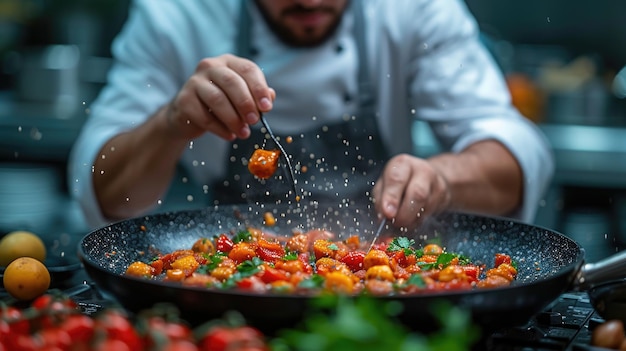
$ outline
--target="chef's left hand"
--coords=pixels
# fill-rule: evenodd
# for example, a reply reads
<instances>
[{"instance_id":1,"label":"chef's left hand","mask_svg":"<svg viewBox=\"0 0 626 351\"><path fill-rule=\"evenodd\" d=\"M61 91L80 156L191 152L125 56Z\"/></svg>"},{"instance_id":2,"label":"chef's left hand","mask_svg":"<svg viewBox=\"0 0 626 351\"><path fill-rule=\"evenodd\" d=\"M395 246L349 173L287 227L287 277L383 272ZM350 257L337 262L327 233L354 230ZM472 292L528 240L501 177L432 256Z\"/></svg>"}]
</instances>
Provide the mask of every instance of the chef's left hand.
<instances>
[{"instance_id":1,"label":"chef's left hand","mask_svg":"<svg viewBox=\"0 0 626 351\"><path fill-rule=\"evenodd\" d=\"M373 195L377 211L383 216L393 220L394 226L415 227L427 217L442 211L448 207L451 200L450 189L446 180L442 174L426 160L407 154L400 154L388 161L382 174L373 188Z\"/></svg>"}]
</instances>

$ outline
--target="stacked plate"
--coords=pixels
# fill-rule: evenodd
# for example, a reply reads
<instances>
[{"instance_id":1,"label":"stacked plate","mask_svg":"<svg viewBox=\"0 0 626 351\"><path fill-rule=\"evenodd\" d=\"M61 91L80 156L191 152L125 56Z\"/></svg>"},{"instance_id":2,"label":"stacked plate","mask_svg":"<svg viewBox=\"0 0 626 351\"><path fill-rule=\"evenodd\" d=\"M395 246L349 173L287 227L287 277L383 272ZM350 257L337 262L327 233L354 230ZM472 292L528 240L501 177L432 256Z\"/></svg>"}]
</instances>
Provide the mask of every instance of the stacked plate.
<instances>
[{"instance_id":1,"label":"stacked plate","mask_svg":"<svg viewBox=\"0 0 626 351\"><path fill-rule=\"evenodd\" d=\"M54 221L59 211L58 204L62 195L61 188L62 174L54 165L23 163L0 163L0 230L7 232L15 230L29 230L35 232L41 232Z\"/></svg>"}]
</instances>

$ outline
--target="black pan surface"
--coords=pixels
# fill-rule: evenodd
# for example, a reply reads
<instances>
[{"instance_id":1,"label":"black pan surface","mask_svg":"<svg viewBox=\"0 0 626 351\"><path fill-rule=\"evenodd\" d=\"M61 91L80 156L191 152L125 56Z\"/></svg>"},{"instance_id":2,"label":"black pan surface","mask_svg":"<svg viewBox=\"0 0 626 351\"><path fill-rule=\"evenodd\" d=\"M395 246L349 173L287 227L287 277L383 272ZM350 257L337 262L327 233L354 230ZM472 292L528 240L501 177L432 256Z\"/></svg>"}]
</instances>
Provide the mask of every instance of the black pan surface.
<instances>
[{"instance_id":1,"label":"black pan surface","mask_svg":"<svg viewBox=\"0 0 626 351\"><path fill-rule=\"evenodd\" d=\"M377 221L368 208L349 206L326 206L311 204L295 208L273 207L230 206L152 215L119 222L94 231L85 236L79 244L79 256L90 276L100 288L114 297L125 307L134 312L151 307L158 302L172 302L180 309L183 317L194 324L222 316L228 310L239 310L248 321L264 330L273 330L292 325L301 319L309 304L309 297L274 294L261 295L243 292L214 290L179 286L175 284L123 276L126 267L135 260L147 262L155 251L166 252L189 247L199 238L222 233L235 233L248 226L263 227L263 212L272 211L277 221L276 226L267 229L283 234L291 233L295 228L303 229L324 228L343 236L359 234L363 240L369 240L373 235ZM408 326L415 329L424 329L432 325L428 317L433 303L444 300L468 309L476 323L486 329L523 324L571 286L573 277L583 264L584 252L578 244L560 233L508 219L460 213L448 213L429 220L418 229L410 231L397 231L389 228L384 234L414 238L418 245L436 241L449 251L467 255L474 261L492 267L495 253L509 253L518 265L518 279L511 287L463 292L450 292L380 298L399 301L404 308L399 318Z\"/></svg>"}]
</instances>

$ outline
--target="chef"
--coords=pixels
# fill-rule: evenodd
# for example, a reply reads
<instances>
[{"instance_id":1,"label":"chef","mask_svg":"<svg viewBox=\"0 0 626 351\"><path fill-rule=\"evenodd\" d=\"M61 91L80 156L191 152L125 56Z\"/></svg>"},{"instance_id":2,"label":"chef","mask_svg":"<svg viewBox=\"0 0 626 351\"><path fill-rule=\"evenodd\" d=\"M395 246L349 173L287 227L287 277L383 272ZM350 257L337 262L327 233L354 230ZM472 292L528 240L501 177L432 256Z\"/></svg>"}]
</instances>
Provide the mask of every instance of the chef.
<instances>
[{"instance_id":1,"label":"chef","mask_svg":"<svg viewBox=\"0 0 626 351\"><path fill-rule=\"evenodd\" d=\"M69 170L70 192L79 202L91 226L96 226L158 210L180 167L190 176L184 179L211 194L213 204L262 201L294 203L301 194L303 201L373 202L379 213L399 226L412 226L443 210L459 210L506 216L532 222L539 202L550 181L554 166L549 146L541 132L513 107L501 73L479 40L477 24L461 0L259 0L167 1L135 0L130 9L128 21L112 45L114 62L106 85L90 109L90 115L72 151ZM283 145L294 168L295 190L282 166L269 180L257 179L247 169L247 163L255 148L276 149L259 122L262 112ZM427 122L445 152L426 159L414 156L412 125L417 120Z\"/></svg>"}]
</instances>

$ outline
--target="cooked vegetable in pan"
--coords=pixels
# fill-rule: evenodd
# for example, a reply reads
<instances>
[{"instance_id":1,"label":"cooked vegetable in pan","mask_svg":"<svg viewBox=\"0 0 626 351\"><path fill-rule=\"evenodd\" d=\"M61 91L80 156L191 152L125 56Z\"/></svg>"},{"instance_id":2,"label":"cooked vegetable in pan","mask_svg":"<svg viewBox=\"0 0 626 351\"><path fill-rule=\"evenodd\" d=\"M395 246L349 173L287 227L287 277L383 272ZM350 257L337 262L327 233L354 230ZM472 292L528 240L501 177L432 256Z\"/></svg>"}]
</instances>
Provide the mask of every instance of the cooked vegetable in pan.
<instances>
[{"instance_id":1,"label":"cooked vegetable in pan","mask_svg":"<svg viewBox=\"0 0 626 351\"><path fill-rule=\"evenodd\" d=\"M276 171L278 166L278 162L280 155L280 150L274 150L256 149L252 155L249 161L248 165L248 169L252 174L261 179L267 179L271 177Z\"/></svg>"},{"instance_id":2,"label":"cooked vegetable in pan","mask_svg":"<svg viewBox=\"0 0 626 351\"><path fill-rule=\"evenodd\" d=\"M145 262L137 261L127 266L126 275L180 283L187 286L227 289L239 289L261 293L270 292L280 292L298 294L316 294L327 292L352 295L357 294L388 295L417 294L432 291L480 289L507 286L516 278L517 270L509 255L502 253L495 254L492 268L487 269L486 264L474 264L469 257L447 251L435 243L416 248L414 240L402 236L383 240L366 253L358 235L351 236L344 240L334 240L335 234L322 230L313 230L288 237L279 237L254 227L231 236L224 234L211 238L200 238L190 247L166 253L159 253Z\"/></svg>"}]
</instances>

